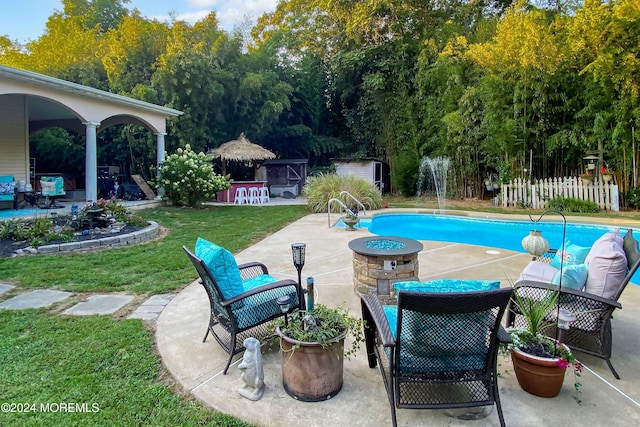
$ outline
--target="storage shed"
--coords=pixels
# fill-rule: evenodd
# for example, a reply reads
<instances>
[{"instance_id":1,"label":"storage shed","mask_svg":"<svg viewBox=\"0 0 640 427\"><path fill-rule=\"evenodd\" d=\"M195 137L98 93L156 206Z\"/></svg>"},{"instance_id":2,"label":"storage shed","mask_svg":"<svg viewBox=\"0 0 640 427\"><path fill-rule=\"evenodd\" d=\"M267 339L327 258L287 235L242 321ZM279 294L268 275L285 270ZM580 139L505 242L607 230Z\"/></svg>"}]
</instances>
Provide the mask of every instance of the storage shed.
<instances>
[{"instance_id":1,"label":"storage shed","mask_svg":"<svg viewBox=\"0 0 640 427\"><path fill-rule=\"evenodd\" d=\"M380 191L382 195L389 193L391 189L390 176L390 169L388 164L381 159L373 158L363 158L359 159L345 158L332 159L338 175L353 175L359 177L376 186Z\"/></svg>"}]
</instances>

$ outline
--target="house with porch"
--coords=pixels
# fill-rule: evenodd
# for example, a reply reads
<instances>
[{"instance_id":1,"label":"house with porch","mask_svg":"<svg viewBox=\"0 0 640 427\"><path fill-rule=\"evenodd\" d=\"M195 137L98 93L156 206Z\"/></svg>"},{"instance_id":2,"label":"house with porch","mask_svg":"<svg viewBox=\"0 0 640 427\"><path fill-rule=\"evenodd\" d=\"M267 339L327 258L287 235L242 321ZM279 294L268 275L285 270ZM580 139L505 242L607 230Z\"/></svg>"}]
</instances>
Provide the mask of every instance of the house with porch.
<instances>
[{"instance_id":1,"label":"house with porch","mask_svg":"<svg viewBox=\"0 0 640 427\"><path fill-rule=\"evenodd\" d=\"M98 189L98 175L96 135L111 126L122 124L139 124L156 135L157 165L163 163L165 150L166 119L182 115L181 111L153 104L40 74L0 65L0 176L11 176L16 181L30 181L30 159L29 136L32 132L51 127L60 127L86 136L85 163L85 197L87 201L97 199Z\"/></svg>"}]
</instances>

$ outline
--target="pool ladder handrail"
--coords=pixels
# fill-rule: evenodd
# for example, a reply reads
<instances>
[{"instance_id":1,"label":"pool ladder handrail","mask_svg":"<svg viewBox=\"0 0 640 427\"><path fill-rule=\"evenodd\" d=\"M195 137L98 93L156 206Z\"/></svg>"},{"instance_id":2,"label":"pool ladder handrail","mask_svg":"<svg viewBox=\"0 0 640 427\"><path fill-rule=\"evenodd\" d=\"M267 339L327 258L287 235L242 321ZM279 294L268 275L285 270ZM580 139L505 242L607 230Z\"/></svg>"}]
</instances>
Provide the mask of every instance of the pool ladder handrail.
<instances>
[{"instance_id":1,"label":"pool ladder handrail","mask_svg":"<svg viewBox=\"0 0 640 427\"><path fill-rule=\"evenodd\" d=\"M331 212L331 203L334 201L338 202L341 207L343 208L343 212L348 212L354 215L356 214L349 208L338 198L333 198L328 201L328 224L331 228L331 218L330 220ZM364 205L357 199L351 194L347 191L341 191L338 196L339 197L345 194L353 200L361 209L364 215L366 215L366 209Z\"/></svg>"}]
</instances>

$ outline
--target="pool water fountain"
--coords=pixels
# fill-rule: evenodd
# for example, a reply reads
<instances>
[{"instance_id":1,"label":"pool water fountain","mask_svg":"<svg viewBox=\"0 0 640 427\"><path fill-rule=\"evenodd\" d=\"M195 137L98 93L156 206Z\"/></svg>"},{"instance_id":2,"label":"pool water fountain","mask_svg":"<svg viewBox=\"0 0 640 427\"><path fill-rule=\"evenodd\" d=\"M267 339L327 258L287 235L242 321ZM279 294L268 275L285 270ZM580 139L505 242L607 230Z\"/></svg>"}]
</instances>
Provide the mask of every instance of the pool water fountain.
<instances>
[{"instance_id":1,"label":"pool water fountain","mask_svg":"<svg viewBox=\"0 0 640 427\"><path fill-rule=\"evenodd\" d=\"M424 157L419 168L419 174L417 186L417 196L420 197L430 181L435 188L438 202L438 208L442 214L444 210L446 201L446 186L450 161L449 157L438 157L432 158L428 157Z\"/></svg>"}]
</instances>

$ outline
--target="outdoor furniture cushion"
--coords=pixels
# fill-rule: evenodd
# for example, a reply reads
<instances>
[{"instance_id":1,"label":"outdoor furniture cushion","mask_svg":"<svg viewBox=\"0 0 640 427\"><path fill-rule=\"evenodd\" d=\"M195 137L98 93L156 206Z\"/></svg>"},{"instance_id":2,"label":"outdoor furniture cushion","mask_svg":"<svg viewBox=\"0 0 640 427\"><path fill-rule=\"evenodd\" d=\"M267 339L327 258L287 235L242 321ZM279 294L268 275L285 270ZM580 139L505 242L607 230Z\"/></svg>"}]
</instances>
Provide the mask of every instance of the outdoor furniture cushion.
<instances>
[{"instance_id":1,"label":"outdoor furniture cushion","mask_svg":"<svg viewBox=\"0 0 640 427\"><path fill-rule=\"evenodd\" d=\"M617 230L605 234L596 241L590 251L585 260L588 265L588 275L585 288L586 292L607 298L613 298L617 293L624 280L628 270L627 259L623 247L623 238Z\"/></svg>"},{"instance_id":2,"label":"outdoor furniture cushion","mask_svg":"<svg viewBox=\"0 0 640 427\"><path fill-rule=\"evenodd\" d=\"M563 266L562 273L558 269L551 282L553 285L560 285L560 276L562 275L562 286L570 287L574 289L580 290L585 287L588 275L588 266L584 263L580 264Z\"/></svg>"},{"instance_id":3,"label":"outdoor furniture cushion","mask_svg":"<svg viewBox=\"0 0 640 427\"><path fill-rule=\"evenodd\" d=\"M0 182L0 194L5 195L9 195L13 196L16 183L14 182L16 181L8 181L6 182Z\"/></svg>"},{"instance_id":4,"label":"outdoor furniture cushion","mask_svg":"<svg viewBox=\"0 0 640 427\"><path fill-rule=\"evenodd\" d=\"M556 274L559 270L548 263L539 261L533 260L525 267L516 281L516 283L523 281L532 281L548 283L552 281Z\"/></svg>"},{"instance_id":5,"label":"outdoor furniture cushion","mask_svg":"<svg viewBox=\"0 0 640 427\"><path fill-rule=\"evenodd\" d=\"M423 282L417 281L409 281L397 282L393 284L394 288L396 292L404 291L417 292L457 292L480 291L484 291L496 289L500 288L500 281L478 280L440 279L442 280L427 281Z\"/></svg>"},{"instance_id":6,"label":"outdoor furniture cushion","mask_svg":"<svg viewBox=\"0 0 640 427\"><path fill-rule=\"evenodd\" d=\"M586 257L590 250L590 247L584 247L573 244L567 240L563 246L556 253L550 265L558 269L559 269L562 260L563 265L567 265L580 264L584 263ZM561 258L564 257L564 260Z\"/></svg>"},{"instance_id":7,"label":"outdoor furniture cushion","mask_svg":"<svg viewBox=\"0 0 640 427\"><path fill-rule=\"evenodd\" d=\"M279 280L268 274L264 274L259 276L254 277L244 280L242 284L243 286L243 291L248 291L263 285L276 282Z\"/></svg>"},{"instance_id":8,"label":"outdoor furniture cushion","mask_svg":"<svg viewBox=\"0 0 640 427\"><path fill-rule=\"evenodd\" d=\"M461 337L456 340L456 334L451 333L460 327L459 322L464 322L465 329L470 330L476 328L481 329L489 313L485 312L473 313L472 317L461 317L457 315L445 314L431 314L430 328L425 328L419 318L421 314L406 310L402 336L406 338L406 345L402 348L401 363L401 369L409 371L427 368L433 372L449 371L453 369L482 369L485 361L486 347L485 336L479 332L471 335L475 338ZM398 306L383 305L383 310L393 337L397 339ZM449 336L448 341L443 340L442 336ZM428 357L428 361L423 360Z\"/></svg>"},{"instance_id":9,"label":"outdoor furniture cushion","mask_svg":"<svg viewBox=\"0 0 640 427\"><path fill-rule=\"evenodd\" d=\"M204 261L213 276L225 298L229 299L244 292L243 282L235 259L231 253L225 249L214 244L202 238L198 238L195 247L195 252L196 256Z\"/></svg>"}]
</instances>

